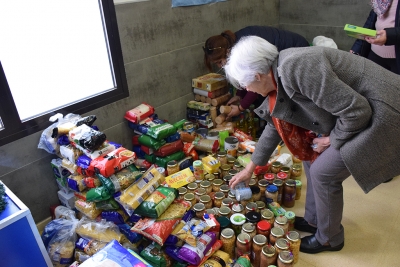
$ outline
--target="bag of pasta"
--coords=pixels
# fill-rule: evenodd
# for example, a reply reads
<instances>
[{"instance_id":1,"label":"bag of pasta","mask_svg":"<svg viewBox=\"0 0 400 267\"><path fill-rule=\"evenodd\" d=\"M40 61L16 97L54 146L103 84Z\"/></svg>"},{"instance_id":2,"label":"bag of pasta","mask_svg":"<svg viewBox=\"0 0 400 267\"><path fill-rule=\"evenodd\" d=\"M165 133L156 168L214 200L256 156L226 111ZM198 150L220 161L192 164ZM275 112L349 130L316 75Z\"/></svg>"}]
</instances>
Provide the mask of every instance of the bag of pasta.
<instances>
[{"instance_id":1,"label":"bag of pasta","mask_svg":"<svg viewBox=\"0 0 400 267\"><path fill-rule=\"evenodd\" d=\"M176 235L178 238L184 241L188 244L192 246L197 246L197 239L204 233L210 229L210 227L205 221L197 219L193 219L189 221L183 227Z\"/></svg>"},{"instance_id":2,"label":"bag of pasta","mask_svg":"<svg viewBox=\"0 0 400 267\"><path fill-rule=\"evenodd\" d=\"M104 219L99 222L94 221L87 218L83 217L79 222L76 228L76 233L80 236L87 239L95 239L99 241L105 242L109 242L114 239L118 241L118 242L122 242L124 235L120 232L118 227L112 222L106 222Z\"/></svg>"},{"instance_id":3,"label":"bag of pasta","mask_svg":"<svg viewBox=\"0 0 400 267\"><path fill-rule=\"evenodd\" d=\"M146 198L144 202L143 201L135 211L138 214L147 217L154 218L158 218L169 206L175 199L178 195L178 190L174 188L159 186L150 196Z\"/></svg>"},{"instance_id":4,"label":"bag of pasta","mask_svg":"<svg viewBox=\"0 0 400 267\"><path fill-rule=\"evenodd\" d=\"M119 191L124 190L139 179L142 175L142 173L138 170L136 166L132 164L126 167L114 174L107 178L100 174L96 174L96 175L101 182L108 190L111 194L112 194Z\"/></svg>"}]
</instances>

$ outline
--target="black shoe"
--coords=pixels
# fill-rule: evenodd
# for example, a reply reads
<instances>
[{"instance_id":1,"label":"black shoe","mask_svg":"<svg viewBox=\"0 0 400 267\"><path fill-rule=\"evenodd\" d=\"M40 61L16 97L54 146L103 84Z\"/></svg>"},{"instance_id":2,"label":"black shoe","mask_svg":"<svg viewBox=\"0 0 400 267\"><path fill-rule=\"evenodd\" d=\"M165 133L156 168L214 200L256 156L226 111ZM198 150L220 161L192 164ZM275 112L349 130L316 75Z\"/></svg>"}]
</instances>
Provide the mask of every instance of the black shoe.
<instances>
[{"instance_id":1,"label":"black shoe","mask_svg":"<svg viewBox=\"0 0 400 267\"><path fill-rule=\"evenodd\" d=\"M314 254L325 251L340 251L344 246L344 242L334 247L333 247L329 245L325 246L320 244L316 238L315 235L312 235L301 238L300 251L304 253Z\"/></svg>"},{"instance_id":2,"label":"black shoe","mask_svg":"<svg viewBox=\"0 0 400 267\"><path fill-rule=\"evenodd\" d=\"M382 183L387 183L393 180L393 178L391 178L389 179Z\"/></svg>"},{"instance_id":3,"label":"black shoe","mask_svg":"<svg viewBox=\"0 0 400 267\"><path fill-rule=\"evenodd\" d=\"M297 217L297 216L295 217L294 228L300 231L311 233L315 234L317 230L317 228L312 226L302 217Z\"/></svg>"}]
</instances>

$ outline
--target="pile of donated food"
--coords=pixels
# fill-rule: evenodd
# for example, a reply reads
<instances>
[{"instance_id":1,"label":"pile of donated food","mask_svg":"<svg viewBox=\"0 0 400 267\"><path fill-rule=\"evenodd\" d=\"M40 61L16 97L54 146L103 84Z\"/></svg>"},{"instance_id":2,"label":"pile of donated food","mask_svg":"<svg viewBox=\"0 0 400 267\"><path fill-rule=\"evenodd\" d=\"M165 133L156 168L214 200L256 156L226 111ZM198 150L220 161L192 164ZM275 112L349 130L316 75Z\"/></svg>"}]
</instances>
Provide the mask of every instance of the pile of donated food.
<instances>
[{"instance_id":1,"label":"pile of donated food","mask_svg":"<svg viewBox=\"0 0 400 267\"><path fill-rule=\"evenodd\" d=\"M58 206L54 211L54 219L47 224L41 235L46 248L54 266L168 266L235 266L291 266L298 261L300 241L299 233L293 230L294 213L282 207L292 208L301 191L301 161L286 153L281 154L279 145L266 166L257 166L249 185L240 184L235 188L229 188L229 180L248 164L256 143L251 133L240 130L237 123L223 120L224 124L215 123L216 116L210 116L210 108L215 107L222 112L227 99L214 105L205 102L189 101L186 118L174 123L160 119L151 105L144 103L126 112L125 118L133 131L132 150L109 140L94 124L96 116L83 117L69 113L42 132L38 147L58 156L51 162L60 191L58 196L74 196L67 200L59 198L64 206Z\"/></svg>"}]
</instances>

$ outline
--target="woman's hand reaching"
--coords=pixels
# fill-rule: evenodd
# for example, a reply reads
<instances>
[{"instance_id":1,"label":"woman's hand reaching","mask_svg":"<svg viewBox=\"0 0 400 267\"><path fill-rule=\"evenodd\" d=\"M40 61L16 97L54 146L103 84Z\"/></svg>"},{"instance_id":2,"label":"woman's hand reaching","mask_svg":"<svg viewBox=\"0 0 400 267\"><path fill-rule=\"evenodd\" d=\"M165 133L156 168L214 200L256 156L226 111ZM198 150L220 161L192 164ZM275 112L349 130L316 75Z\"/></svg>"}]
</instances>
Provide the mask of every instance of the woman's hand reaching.
<instances>
[{"instance_id":1,"label":"woman's hand reaching","mask_svg":"<svg viewBox=\"0 0 400 267\"><path fill-rule=\"evenodd\" d=\"M387 41L386 30L378 30L377 33L376 37L365 37L365 39L368 43L378 45L380 46L385 45L386 41Z\"/></svg>"},{"instance_id":2,"label":"woman's hand reaching","mask_svg":"<svg viewBox=\"0 0 400 267\"><path fill-rule=\"evenodd\" d=\"M233 177L230 181L229 184L230 188L235 188L237 184L241 182L245 182L246 186L248 186L256 165L251 161L246 167L246 168L241 171L234 176Z\"/></svg>"}]
</instances>

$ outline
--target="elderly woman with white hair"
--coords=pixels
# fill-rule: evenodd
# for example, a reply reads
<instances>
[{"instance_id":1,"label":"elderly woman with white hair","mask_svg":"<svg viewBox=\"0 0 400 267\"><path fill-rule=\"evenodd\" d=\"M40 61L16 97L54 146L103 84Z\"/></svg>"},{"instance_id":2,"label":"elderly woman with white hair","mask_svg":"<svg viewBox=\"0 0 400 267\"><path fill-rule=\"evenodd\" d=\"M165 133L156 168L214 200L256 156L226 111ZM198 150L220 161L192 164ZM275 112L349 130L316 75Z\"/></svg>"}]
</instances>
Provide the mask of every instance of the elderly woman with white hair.
<instances>
[{"instance_id":1,"label":"elderly woman with white hair","mask_svg":"<svg viewBox=\"0 0 400 267\"><path fill-rule=\"evenodd\" d=\"M303 161L307 182L306 200L304 217L296 217L295 229L313 234L302 238L300 251L307 253L318 253L324 251L340 251L344 245L344 229L341 223L343 210L343 181L352 175L362 189L366 193L390 178L400 174L400 166L397 155L400 147L400 76L393 73L366 59L340 50L323 47L291 48L278 52L275 46L263 39L255 36L248 36L240 40L233 48L224 68L228 79L232 84L268 97L255 111L267 124L258 142L249 164L230 181L230 186L234 187L240 182L248 183L254 170L257 165L265 165L279 142L283 140L291 153Z\"/></svg>"}]
</instances>

